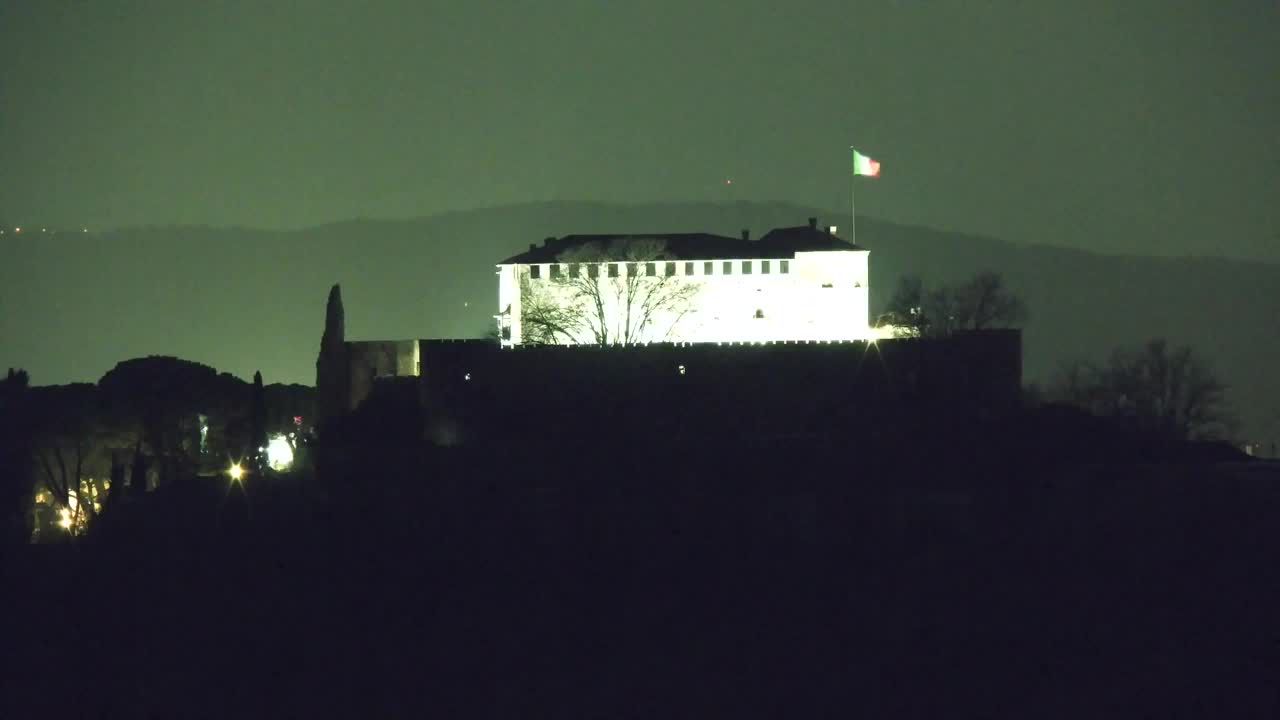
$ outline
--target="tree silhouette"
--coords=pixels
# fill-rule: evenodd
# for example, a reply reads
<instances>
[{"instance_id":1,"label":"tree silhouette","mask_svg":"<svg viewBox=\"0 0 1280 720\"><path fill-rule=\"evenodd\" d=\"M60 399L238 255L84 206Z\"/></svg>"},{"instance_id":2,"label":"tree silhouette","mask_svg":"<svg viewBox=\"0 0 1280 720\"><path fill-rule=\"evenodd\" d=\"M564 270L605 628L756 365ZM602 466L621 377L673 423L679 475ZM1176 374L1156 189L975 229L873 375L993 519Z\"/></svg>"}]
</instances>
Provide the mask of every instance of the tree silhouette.
<instances>
[{"instance_id":1,"label":"tree silhouette","mask_svg":"<svg viewBox=\"0 0 1280 720\"><path fill-rule=\"evenodd\" d=\"M252 445L250 456L254 459L255 463L260 464L262 460L262 450L267 444L267 413L263 380L260 371L256 371L253 379L251 409L251 441Z\"/></svg>"},{"instance_id":2,"label":"tree silhouette","mask_svg":"<svg viewBox=\"0 0 1280 720\"><path fill-rule=\"evenodd\" d=\"M665 241L657 238L619 238L614 240L587 243L560 253L548 279L535 284L526 273L520 278L522 340L533 343L626 344L666 339L691 308L700 286L685 282L671 270L670 255Z\"/></svg>"},{"instance_id":3,"label":"tree silhouette","mask_svg":"<svg viewBox=\"0 0 1280 720\"><path fill-rule=\"evenodd\" d=\"M919 276L909 275L901 278L878 324L890 325L898 329L898 335L912 337L945 337L957 332L1017 326L1026 320L1028 312L1022 299L1007 289L1000 274L984 270L960 285L938 288L928 292Z\"/></svg>"},{"instance_id":4,"label":"tree silhouette","mask_svg":"<svg viewBox=\"0 0 1280 720\"><path fill-rule=\"evenodd\" d=\"M316 364L317 376L316 382L317 396L317 424L322 424L329 419L346 412L349 398L347 360L345 344L345 321L340 286L336 284L331 287L326 306L325 324Z\"/></svg>"},{"instance_id":5,"label":"tree silhouette","mask_svg":"<svg viewBox=\"0 0 1280 720\"><path fill-rule=\"evenodd\" d=\"M130 468L130 485L131 493L135 495L140 495L148 491L147 474L148 466L147 459L142 450L140 441L135 447L132 462Z\"/></svg>"},{"instance_id":6,"label":"tree silhouette","mask_svg":"<svg viewBox=\"0 0 1280 720\"><path fill-rule=\"evenodd\" d=\"M28 542L31 536L31 510L33 487L32 460L32 429L28 414L29 377L26 371L9 368L7 375L0 383L0 543L7 545Z\"/></svg>"},{"instance_id":7,"label":"tree silhouette","mask_svg":"<svg viewBox=\"0 0 1280 720\"><path fill-rule=\"evenodd\" d=\"M1226 388L1209 366L1187 346L1171 346L1161 337L1134 348L1116 348L1102 365L1079 360L1069 362L1060 367L1051 390L1054 399L1082 407L1099 415L1120 419L1138 428L1174 440L1224 439L1234 430L1235 422L1225 398Z\"/></svg>"}]
</instances>

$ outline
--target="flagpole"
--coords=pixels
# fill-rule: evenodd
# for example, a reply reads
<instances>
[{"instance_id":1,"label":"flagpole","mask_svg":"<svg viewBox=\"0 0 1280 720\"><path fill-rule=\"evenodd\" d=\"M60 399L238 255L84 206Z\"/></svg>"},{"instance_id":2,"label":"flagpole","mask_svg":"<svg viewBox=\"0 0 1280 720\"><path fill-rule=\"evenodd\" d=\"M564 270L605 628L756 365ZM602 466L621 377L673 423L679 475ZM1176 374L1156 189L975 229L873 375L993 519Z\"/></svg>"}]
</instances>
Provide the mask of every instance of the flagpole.
<instances>
[{"instance_id":1,"label":"flagpole","mask_svg":"<svg viewBox=\"0 0 1280 720\"><path fill-rule=\"evenodd\" d=\"M851 208L850 243L856 245L856 215L854 193L856 185L856 169L852 166L854 147L850 145L851 155L850 177L851 185Z\"/></svg>"}]
</instances>

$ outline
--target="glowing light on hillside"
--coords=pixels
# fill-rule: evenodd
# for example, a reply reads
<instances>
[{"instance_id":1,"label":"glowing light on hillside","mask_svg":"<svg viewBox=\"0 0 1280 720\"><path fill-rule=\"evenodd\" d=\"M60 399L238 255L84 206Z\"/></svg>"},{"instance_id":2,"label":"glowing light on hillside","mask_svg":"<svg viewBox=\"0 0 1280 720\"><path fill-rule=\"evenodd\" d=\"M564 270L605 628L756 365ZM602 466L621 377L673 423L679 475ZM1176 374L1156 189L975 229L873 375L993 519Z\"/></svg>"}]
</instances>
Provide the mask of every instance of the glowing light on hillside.
<instances>
[{"instance_id":1,"label":"glowing light on hillside","mask_svg":"<svg viewBox=\"0 0 1280 720\"><path fill-rule=\"evenodd\" d=\"M68 502L58 510L58 518L57 525L64 530L74 534L83 528L77 527L79 518L79 503L77 493L73 490L68 491Z\"/></svg>"},{"instance_id":2,"label":"glowing light on hillside","mask_svg":"<svg viewBox=\"0 0 1280 720\"><path fill-rule=\"evenodd\" d=\"M245 471L239 462L231 464L228 470L228 473L232 481L239 482L244 477Z\"/></svg>"},{"instance_id":3,"label":"glowing light on hillside","mask_svg":"<svg viewBox=\"0 0 1280 720\"><path fill-rule=\"evenodd\" d=\"M274 470L281 471L288 469L294 461L294 452L288 438L283 435L276 435L270 439L266 449L268 465Z\"/></svg>"}]
</instances>

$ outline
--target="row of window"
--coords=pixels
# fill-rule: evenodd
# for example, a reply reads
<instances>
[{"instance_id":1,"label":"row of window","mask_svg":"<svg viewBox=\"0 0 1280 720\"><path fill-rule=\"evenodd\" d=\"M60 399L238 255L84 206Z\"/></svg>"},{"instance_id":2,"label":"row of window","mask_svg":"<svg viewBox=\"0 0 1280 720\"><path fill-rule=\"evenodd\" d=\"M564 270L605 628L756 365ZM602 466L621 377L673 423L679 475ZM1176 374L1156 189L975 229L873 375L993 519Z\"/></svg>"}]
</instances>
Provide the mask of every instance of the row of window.
<instances>
[{"instance_id":1,"label":"row of window","mask_svg":"<svg viewBox=\"0 0 1280 720\"><path fill-rule=\"evenodd\" d=\"M609 278L620 277L622 265L626 265L626 275L632 277L641 275L641 263L629 263L549 264L549 275L551 279L561 279L566 276L575 279L581 276L583 266L588 278L599 278L602 265ZM758 274L771 274L774 266L772 260L726 260L720 261L721 275L733 275L737 263L740 274L750 275L758 271ZM673 261L643 263L643 276L659 276L659 265L664 276L675 276L679 274L686 276L694 276L697 263L693 261L680 263ZM702 276L714 275L717 261L702 261ZM789 274L789 259L776 260L778 274ZM530 265L530 279L542 279L542 265ZM678 273L682 264L683 273Z\"/></svg>"}]
</instances>

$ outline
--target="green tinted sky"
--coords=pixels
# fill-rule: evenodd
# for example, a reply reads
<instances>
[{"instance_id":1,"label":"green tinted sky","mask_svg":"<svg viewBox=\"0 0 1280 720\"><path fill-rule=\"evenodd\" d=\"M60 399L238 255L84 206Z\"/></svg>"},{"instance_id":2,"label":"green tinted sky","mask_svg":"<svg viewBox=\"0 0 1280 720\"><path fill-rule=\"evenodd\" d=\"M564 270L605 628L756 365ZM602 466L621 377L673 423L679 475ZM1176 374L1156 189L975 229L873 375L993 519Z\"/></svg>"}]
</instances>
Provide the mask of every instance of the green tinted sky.
<instances>
[{"instance_id":1,"label":"green tinted sky","mask_svg":"<svg viewBox=\"0 0 1280 720\"><path fill-rule=\"evenodd\" d=\"M528 200L776 199L838 209L848 204L848 145L855 144L884 163L884 178L859 184L859 209L890 219L1112 252L1221 254L1280 260L1280 8L1274 0L935 0L566 2L224 1L0 0L0 223L104 226L177 222L293 227L357 216L403 216Z\"/></svg>"}]
</instances>

